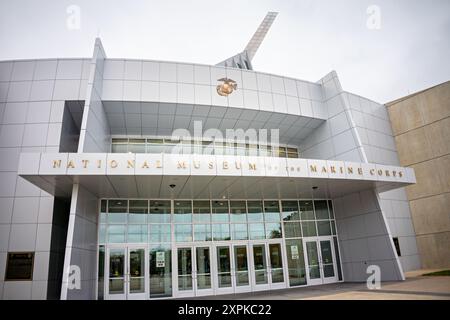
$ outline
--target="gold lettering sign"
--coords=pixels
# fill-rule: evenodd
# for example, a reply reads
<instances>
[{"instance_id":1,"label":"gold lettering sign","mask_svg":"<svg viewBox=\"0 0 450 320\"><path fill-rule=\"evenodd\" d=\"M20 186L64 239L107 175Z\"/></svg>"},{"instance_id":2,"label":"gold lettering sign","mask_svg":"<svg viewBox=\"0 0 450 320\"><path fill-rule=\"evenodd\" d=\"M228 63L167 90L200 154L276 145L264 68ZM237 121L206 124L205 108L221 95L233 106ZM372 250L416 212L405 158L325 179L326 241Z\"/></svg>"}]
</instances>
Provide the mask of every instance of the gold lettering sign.
<instances>
[{"instance_id":1,"label":"gold lettering sign","mask_svg":"<svg viewBox=\"0 0 450 320\"><path fill-rule=\"evenodd\" d=\"M226 169L224 170L228 169L228 162L227 161L223 161L223 169Z\"/></svg>"},{"instance_id":2,"label":"gold lettering sign","mask_svg":"<svg viewBox=\"0 0 450 320\"><path fill-rule=\"evenodd\" d=\"M193 165L195 169L199 169L200 167L200 162L198 161L193 161Z\"/></svg>"},{"instance_id":3,"label":"gold lettering sign","mask_svg":"<svg viewBox=\"0 0 450 320\"><path fill-rule=\"evenodd\" d=\"M347 167L348 174L353 174L353 168L351 167Z\"/></svg>"},{"instance_id":4,"label":"gold lettering sign","mask_svg":"<svg viewBox=\"0 0 450 320\"><path fill-rule=\"evenodd\" d=\"M370 171L370 175L372 175L372 177L375 173L375 169L370 169L369 173Z\"/></svg>"},{"instance_id":5,"label":"gold lettering sign","mask_svg":"<svg viewBox=\"0 0 450 320\"><path fill-rule=\"evenodd\" d=\"M177 168L185 169L187 168L186 166L186 162L184 161L178 161Z\"/></svg>"},{"instance_id":6,"label":"gold lettering sign","mask_svg":"<svg viewBox=\"0 0 450 320\"><path fill-rule=\"evenodd\" d=\"M89 162L89 160L83 160L81 161L83 164L83 168L87 168L87 166Z\"/></svg>"},{"instance_id":7,"label":"gold lettering sign","mask_svg":"<svg viewBox=\"0 0 450 320\"><path fill-rule=\"evenodd\" d=\"M60 168L61 164L61 160L53 160L53 168Z\"/></svg>"},{"instance_id":8,"label":"gold lettering sign","mask_svg":"<svg viewBox=\"0 0 450 320\"><path fill-rule=\"evenodd\" d=\"M310 171L315 172L317 172L317 167L314 165L310 165Z\"/></svg>"},{"instance_id":9,"label":"gold lettering sign","mask_svg":"<svg viewBox=\"0 0 450 320\"><path fill-rule=\"evenodd\" d=\"M249 170L256 170L256 163L249 163Z\"/></svg>"},{"instance_id":10,"label":"gold lettering sign","mask_svg":"<svg viewBox=\"0 0 450 320\"><path fill-rule=\"evenodd\" d=\"M357 168L358 173L359 175L363 175L363 171L362 168L358 167L360 168Z\"/></svg>"},{"instance_id":11,"label":"gold lettering sign","mask_svg":"<svg viewBox=\"0 0 450 320\"><path fill-rule=\"evenodd\" d=\"M111 160L110 163L110 167L113 168L117 168L118 164L119 163L115 160Z\"/></svg>"},{"instance_id":12,"label":"gold lettering sign","mask_svg":"<svg viewBox=\"0 0 450 320\"><path fill-rule=\"evenodd\" d=\"M135 166L135 160L127 160L127 168L134 168Z\"/></svg>"},{"instance_id":13,"label":"gold lettering sign","mask_svg":"<svg viewBox=\"0 0 450 320\"><path fill-rule=\"evenodd\" d=\"M67 165L67 168L75 168L75 164L74 164L73 160L70 160Z\"/></svg>"},{"instance_id":14,"label":"gold lettering sign","mask_svg":"<svg viewBox=\"0 0 450 320\"><path fill-rule=\"evenodd\" d=\"M140 167L143 168L149 168L149 166L147 160L146 160L142 163L144 164Z\"/></svg>"},{"instance_id":15,"label":"gold lettering sign","mask_svg":"<svg viewBox=\"0 0 450 320\"><path fill-rule=\"evenodd\" d=\"M327 173L327 168L324 166L323 165L321 172L323 173Z\"/></svg>"}]
</instances>

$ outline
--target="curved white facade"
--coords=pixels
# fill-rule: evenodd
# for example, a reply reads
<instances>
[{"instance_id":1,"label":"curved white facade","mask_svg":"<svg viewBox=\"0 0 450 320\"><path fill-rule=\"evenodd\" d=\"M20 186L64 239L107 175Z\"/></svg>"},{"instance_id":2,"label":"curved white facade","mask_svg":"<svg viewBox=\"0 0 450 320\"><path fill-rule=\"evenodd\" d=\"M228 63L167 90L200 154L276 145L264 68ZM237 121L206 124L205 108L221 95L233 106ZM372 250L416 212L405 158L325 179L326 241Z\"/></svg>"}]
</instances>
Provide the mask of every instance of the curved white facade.
<instances>
[{"instance_id":1,"label":"curved white facade","mask_svg":"<svg viewBox=\"0 0 450 320\"><path fill-rule=\"evenodd\" d=\"M305 199L329 199L330 220L337 230L331 236L334 261L338 256L341 279L337 279L337 265L335 260L336 281L366 281L368 265L379 265L382 280L402 280L403 271L418 268L419 262L408 204L402 187L415 181L414 171L400 167L385 106L342 90L336 73L332 72L315 83L238 68L146 60L108 59L98 38L91 59L0 61L0 149L1 155L0 182L0 266L1 298L38 299L52 298L71 299L96 299L100 291L103 298L113 298L105 281L99 281L99 269L109 267L99 263L99 247L111 256L111 249L126 248L124 258L132 250L142 248L146 262L151 254L149 244L141 246L124 241L120 244L102 243L100 233L103 223L107 229L110 224L101 221L101 199L145 199L171 201L170 215L174 217L177 198L186 201L198 200L243 201L270 199L280 204L280 238L215 241L197 243L193 240L179 244L174 237L170 240L172 275L170 297L184 296L176 279L177 250L207 248L212 270L218 271L215 250L222 246L230 250L229 259L237 259L236 246L245 246L250 274L258 271L251 255L263 245L266 251L282 249L282 282L261 287L266 290L290 287L289 255L298 256L289 249L283 218L283 201ZM298 150L298 158L216 154L184 154L112 153L112 139L162 139L170 137L175 129L185 129L193 138L197 120L202 124L202 135L212 128L226 136L226 129L279 130L279 144ZM16 281L5 278L7 256L12 252L34 252L34 276L28 281ZM210 291L194 290L186 295L240 292L235 279L231 290L221 290L216 280L211 280ZM235 80L237 88L227 96L218 95L217 88L223 78ZM68 270L75 265L81 268L81 289L73 288ZM145 284L151 279L152 271L145 264ZM396 254L393 238L398 238L402 256ZM168 225L175 238L176 222L170 219ZM141 298L153 298L146 285ZM309 273L305 285L316 284ZM246 291L259 290L250 281ZM305 246L305 270L310 266ZM236 275L235 267L230 267L230 274ZM267 275L272 271L267 264ZM145 228L152 230L151 222Z\"/></svg>"}]
</instances>

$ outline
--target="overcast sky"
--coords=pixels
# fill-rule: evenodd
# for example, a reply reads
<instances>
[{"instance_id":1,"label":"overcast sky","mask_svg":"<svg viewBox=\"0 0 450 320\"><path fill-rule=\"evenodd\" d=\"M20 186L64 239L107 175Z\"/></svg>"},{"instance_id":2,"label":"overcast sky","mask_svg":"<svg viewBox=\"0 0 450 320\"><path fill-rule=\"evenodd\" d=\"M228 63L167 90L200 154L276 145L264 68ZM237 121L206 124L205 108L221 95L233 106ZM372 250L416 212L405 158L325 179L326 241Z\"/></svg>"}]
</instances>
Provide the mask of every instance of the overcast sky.
<instances>
[{"instance_id":1,"label":"overcast sky","mask_svg":"<svg viewBox=\"0 0 450 320\"><path fill-rule=\"evenodd\" d=\"M210 64L215 64L237 53L241 52L268 11L280 12L252 62L255 70L293 77L310 81L316 81L332 70L336 70L345 90L370 98L383 103L446 81L450 80L450 0L321 0L256 0L252 1L218 0L141 0L118 1L106 0L75 1L53 0L0 0L0 60L35 58L74 57L88 57L92 55L94 40L97 35L101 38L108 57L164 60ZM79 29L73 12L66 12L71 5L76 5L80 10ZM379 10L379 16L376 9L367 11L370 5L376 5Z\"/></svg>"}]
</instances>

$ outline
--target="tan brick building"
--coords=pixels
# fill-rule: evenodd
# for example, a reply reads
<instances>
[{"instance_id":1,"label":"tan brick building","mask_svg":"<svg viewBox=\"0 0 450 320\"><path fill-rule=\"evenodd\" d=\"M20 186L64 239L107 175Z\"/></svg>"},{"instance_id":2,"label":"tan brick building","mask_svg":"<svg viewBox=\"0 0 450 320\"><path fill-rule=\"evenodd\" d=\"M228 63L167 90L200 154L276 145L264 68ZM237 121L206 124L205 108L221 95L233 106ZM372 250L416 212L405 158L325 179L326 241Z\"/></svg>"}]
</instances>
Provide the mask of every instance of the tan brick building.
<instances>
[{"instance_id":1,"label":"tan brick building","mask_svg":"<svg viewBox=\"0 0 450 320\"><path fill-rule=\"evenodd\" d=\"M414 168L418 183L407 187L407 195L409 200L414 227L416 233L418 249L420 255L423 268L440 268L450 266L450 81L407 96L387 104L399 157L401 165Z\"/></svg>"}]
</instances>

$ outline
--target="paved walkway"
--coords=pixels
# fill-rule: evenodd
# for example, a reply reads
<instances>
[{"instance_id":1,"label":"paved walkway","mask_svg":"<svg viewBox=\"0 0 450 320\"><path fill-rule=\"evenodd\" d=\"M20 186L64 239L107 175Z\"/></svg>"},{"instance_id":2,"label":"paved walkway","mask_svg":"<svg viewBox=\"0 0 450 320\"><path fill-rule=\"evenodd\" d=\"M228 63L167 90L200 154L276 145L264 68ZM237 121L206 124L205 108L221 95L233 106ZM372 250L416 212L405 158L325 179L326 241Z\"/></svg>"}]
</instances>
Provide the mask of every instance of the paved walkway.
<instances>
[{"instance_id":1,"label":"paved walkway","mask_svg":"<svg viewBox=\"0 0 450 320\"><path fill-rule=\"evenodd\" d=\"M257 292L215 296L202 297L199 299L224 299L253 300L431 300L450 300L450 277L446 276L420 276L424 273L429 272L429 270L421 270L416 272L406 273L406 281L387 282L383 282L380 290L368 290L365 283L337 283L325 285Z\"/></svg>"}]
</instances>

